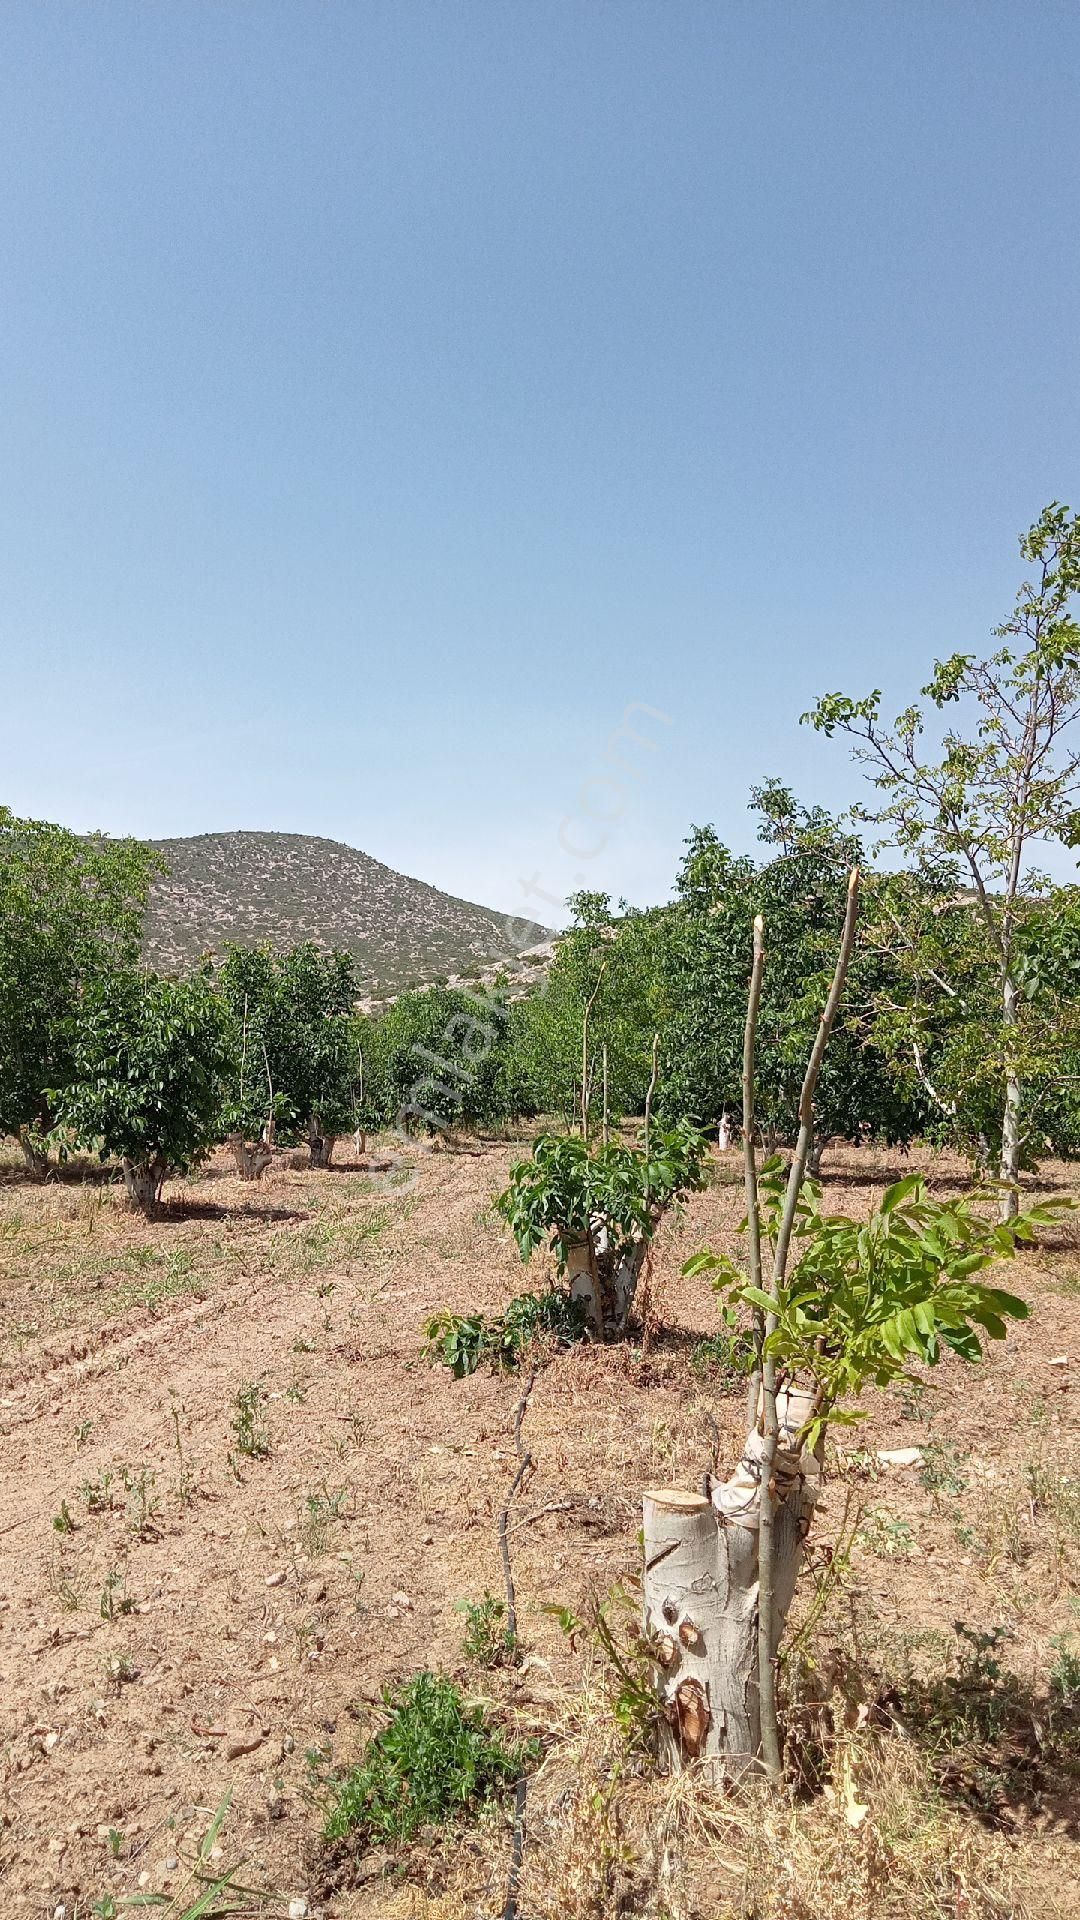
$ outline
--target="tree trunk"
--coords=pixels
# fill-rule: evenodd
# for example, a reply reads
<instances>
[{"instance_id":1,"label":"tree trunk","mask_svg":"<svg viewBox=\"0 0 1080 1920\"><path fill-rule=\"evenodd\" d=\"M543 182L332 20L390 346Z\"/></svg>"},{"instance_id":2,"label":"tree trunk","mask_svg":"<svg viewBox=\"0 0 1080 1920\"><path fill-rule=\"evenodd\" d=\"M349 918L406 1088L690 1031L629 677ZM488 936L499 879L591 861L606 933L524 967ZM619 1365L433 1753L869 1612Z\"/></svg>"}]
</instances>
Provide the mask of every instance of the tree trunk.
<instances>
[{"instance_id":1,"label":"tree trunk","mask_svg":"<svg viewBox=\"0 0 1080 1920\"><path fill-rule=\"evenodd\" d=\"M273 1159L273 1148L264 1140L251 1144L246 1141L241 1133L235 1133L228 1136L227 1143L233 1155L240 1178L246 1181L259 1181Z\"/></svg>"},{"instance_id":2,"label":"tree trunk","mask_svg":"<svg viewBox=\"0 0 1080 1920\"><path fill-rule=\"evenodd\" d=\"M630 1249L617 1254L611 1247L607 1229L598 1223L590 1234L571 1244L566 1257L571 1296L586 1303L593 1332L601 1342L625 1336L633 1308L638 1284L647 1249L646 1241L635 1241Z\"/></svg>"},{"instance_id":3,"label":"tree trunk","mask_svg":"<svg viewBox=\"0 0 1080 1920\"><path fill-rule=\"evenodd\" d=\"M27 1170L35 1181L42 1181L46 1178L49 1166L48 1154L37 1142L28 1129L20 1129L17 1137L26 1162Z\"/></svg>"},{"instance_id":4,"label":"tree trunk","mask_svg":"<svg viewBox=\"0 0 1080 1920\"><path fill-rule=\"evenodd\" d=\"M807 1161L807 1173L810 1178L816 1180L820 1178L822 1169L824 1154L830 1142L831 1136L821 1136L815 1135L810 1148Z\"/></svg>"},{"instance_id":5,"label":"tree trunk","mask_svg":"<svg viewBox=\"0 0 1080 1920\"><path fill-rule=\"evenodd\" d=\"M129 1199L148 1217L152 1217L159 1203L166 1170L166 1163L163 1157L156 1155L144 1160L134 1161L124 1157L122 1164Z\"/></svg>"},{"instance_id":6,"label":"tree trunk","mask_svg":"<svg viewBox=\"0 0 1080 1920\"><path fill-rule=\"evenodd\" d=\"M309 1123L310 1166L314 1169L326 1169L330 1167L337 1136L333 1133L323 1133L318 1116L313 1116Z\"/></svg>"},{"instance_id":7,"label":"tree trunk","mask_svg":"<svg viewBox=\"0 0 1080 1920\"><path fill-rule=\"evenodd\" d=\"M1000 1206L1001 1220L1006 1221L1015 1218L1019 1210L1018 1186L1020 1154L1021 1083L1011 1063L1007 1071L999 1177L1004 1186ZM1003 1009L1007 1057L1011 1055L1015 1040L1015 1030L1018 1023L1018 997L1016 985L1007 972L1003 984Z\"/></svg>"},{"instance_id":8,"label":"tree trunk","mask_svg":"<svg viewBox=\"0 0 1080 1920\"><path fill-rule=\"evenodd\" d=\"M758 1677L758 1540L762 1435L750 1432L742 1460L730 1480L713 1488L712 1498L667 1488L644 1493L644 1621L657 1661L657 1688L663 1715L665 1756L671 1771L696 1761L713 1781L738 1774L757 1761L761 1747ZM792 1602L804 1539L817 1495L818 1463L797 1449L798 1428L811 1412L812 1395L780 1391L776 1399L780 1431L774 1470L774 1607L778 1632Z\"/></svg>"}]
</instances>

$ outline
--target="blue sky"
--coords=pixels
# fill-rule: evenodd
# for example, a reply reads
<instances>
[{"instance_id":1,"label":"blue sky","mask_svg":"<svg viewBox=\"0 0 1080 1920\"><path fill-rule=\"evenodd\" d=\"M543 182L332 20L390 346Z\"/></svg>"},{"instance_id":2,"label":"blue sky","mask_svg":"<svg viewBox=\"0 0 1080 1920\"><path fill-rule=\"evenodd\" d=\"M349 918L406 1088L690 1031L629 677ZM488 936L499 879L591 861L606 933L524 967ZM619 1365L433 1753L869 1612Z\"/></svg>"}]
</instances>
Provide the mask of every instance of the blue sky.
<instances>
[{"instance_id":1,"label":"blue sky","mask_svg":"<svg viewBox=\"0 0 1080 1920\"><path fill-rule=\"evenodd\" d=\"M690 822L712 820L735 847L752 845L748 786L776 774L810 800L840 806L859 790L844 751L796 724L818 690L879 685L903 704L937 652L978 645L1009 608L1020 574L1015 537L1052 496L1079 503L1078 11L1069 3L697 0L167 1L8 0L0 15L0 580L2 799L22 813L149 835L249 826L329 834L454 891L552 919L542 897L593 884L643 903L665 895ZM605 782L605 744L632 703L652 708L629 780Z\"/></svg>"}]
</instances>

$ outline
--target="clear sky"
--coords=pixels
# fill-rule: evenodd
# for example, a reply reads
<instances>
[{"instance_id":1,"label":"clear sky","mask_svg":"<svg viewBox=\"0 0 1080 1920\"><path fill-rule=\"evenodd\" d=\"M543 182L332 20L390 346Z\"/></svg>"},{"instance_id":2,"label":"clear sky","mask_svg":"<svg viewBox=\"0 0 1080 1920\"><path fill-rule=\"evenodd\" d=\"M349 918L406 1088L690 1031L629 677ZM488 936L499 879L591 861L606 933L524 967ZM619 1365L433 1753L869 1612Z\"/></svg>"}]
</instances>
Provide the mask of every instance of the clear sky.
<instances>
[{"instance_id":1,"label":"clear sky","mask_svg":"<svg viewBox=\"0 0 1080 1920\"><path fill-rule=\"evenodd\" d=\"M752 845L747 788L766 774L787 778L804 798L841 806L859 787L844 751L796 724L818 691L881 685L904 704L937 652L978 645L1009 608L1020 573L1015 537L1052 496L1080 505L1079 9L1069 0L387 0L6 0L0 12L0 701L0 798L22 813L153 836L246 826L327 834L473 899L556 917L524 879L556 898L581 883L645 902L665 896L690 822L711 820L736 848ZM629 748L633 779L603 784L605 745L631 703L654 748Z\"/></svg>"}]
</instances>

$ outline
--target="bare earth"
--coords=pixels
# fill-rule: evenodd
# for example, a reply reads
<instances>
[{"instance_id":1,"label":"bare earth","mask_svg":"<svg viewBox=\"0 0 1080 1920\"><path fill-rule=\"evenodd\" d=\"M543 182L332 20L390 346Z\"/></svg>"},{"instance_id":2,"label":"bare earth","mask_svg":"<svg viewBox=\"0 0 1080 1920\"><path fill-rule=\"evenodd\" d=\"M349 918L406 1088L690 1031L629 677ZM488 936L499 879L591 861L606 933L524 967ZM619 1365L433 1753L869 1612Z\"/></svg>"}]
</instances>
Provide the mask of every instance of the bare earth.
<instances>
[{"instance_id":1,"label":"bare earth","mask_svg":"<svg viewBox=\"0 0 1080 1920\"><path fill-rule=\"evenodd\" d=\"M462 1383L420 1359L422 1322L438 1308L494 1310L547 1276L545 1261L525 1270L490 1203L521 1143L419 1155L374 1178L348 1166L321 1175L278 1164L259 1187L242 1187L222 1162L167 1190L168 1213L152 1226L128 1212L117 1187L66 1180L35 1190L8 1157L0 1175L0 1271L4 1304L0 1396L0 1912L75 1920L141 1891L172 1896L188 1885L191 1854L224 1796L232 1796L219 1857L265 1897L251 1910L285 1915L296 1900L321 1919L501 1913L510 1841L503 1820L417 1852L404 1879L376 1854L334 1881L323 1860L310 1750L341 1765L358 1754L380 1686L424 1667L446 1667L518 1731L539 1731L552 1749L550 1789L539 1776L526 1859L525 1916L627 1912L750 1913L738 1848L716 1841L707 1886L658 1906L651 1891L605 1896L584 1834L575 1865L565 1836L585 1819L555 1748L581 1755L590 1738L580 1688L601 1685L595 1652L567 1639L544 1603L575 1609L635 1571L642 1488L697 1483L713 1452L707 1414L716 1416L725 1471L740 1444L741 1387L692 1365L693 1345L719 1325L706 1281L680 1279L680 1263L705 1241L729 1246L742 1209L734 1165L663 1228L655 1253L649 1346L561 1352L539 1368L524 1433L536 1463L511 1537L526 1662L517 1672L471 1670L462 1659L460 1599L503 1590L495 1527L515 1465L512 1431L521 1379L484 1373ZM861 1504L861 1535L823 1625L876 1671L951 1641L953 1622L1010 1629L1004 1657L1039 1697L1055 1654L1050 1639L1080 1628L1071 1600L1080 1556L1080 1229L1066 1227L1002 1278L1034 1311L976 1377L951 1363L919 1407L877 1395L868 1426L848 1431L814 1540L825 1547ZM1006 1800L991 1823L961 1808L956 1844L1001 1853L1002 1906L942 1905L947 1914L1076 1914L1075 1781L1043 1772L1029 1795ZM923 1163L939 1187L963 1181L959 1165L916 1155L902 1163L849 1149L826 1163L826 1204L861 1213L888 1179ZM252 1381L265 1388L266 1457L237 1452L236 1395ZM916 1469L879 1467L874 1450L930 1445L949 1485L928 1488ZM891 1915L895 1908L871 1890L835 1913ZM1080 1193L1077 1169L1045 1167L1039 1186Z\"/></svg>"}]
</instances>

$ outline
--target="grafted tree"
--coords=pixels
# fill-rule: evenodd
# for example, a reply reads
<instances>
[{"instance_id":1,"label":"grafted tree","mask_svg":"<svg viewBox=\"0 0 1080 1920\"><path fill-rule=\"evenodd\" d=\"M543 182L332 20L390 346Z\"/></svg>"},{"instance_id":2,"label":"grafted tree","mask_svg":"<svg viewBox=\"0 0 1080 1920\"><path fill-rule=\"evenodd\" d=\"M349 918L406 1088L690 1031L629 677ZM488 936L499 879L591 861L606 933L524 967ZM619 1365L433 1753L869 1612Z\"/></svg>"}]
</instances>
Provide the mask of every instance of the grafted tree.
<instances>
[{"instance_id":1,"label":"grafted tree","mask_svg":"<svg viewBox=\"0 0 1080 1920\"><path fill-rule=\"evenodd\" d=\"M824 734L847 733L883 800L862 816L883 826L901 852L953 873L956 889L966 886L997 981L999 1018L993 1057L999 1061L998 1136L1003 1219L1016 1215L1025 1126L1026 1067L1032 999L1022 962L1025 927L1049 891L1048 881L1028 865L1042 844L1080 844L1080 755L1064 739L1080 713L1080 631L1073 613L1080 582L1080 519L1067 508L1053 502L1020 541L1022 557L1035 571L1019 590L1013 612L994 635L1002 643L985 658L958 652L937 664L922 696L939 712L959 706L963 719L946 729L936 752L924 749L927 712L918 702L908 706L890 727L882 723L880 690L857 700L839 692L825 696L805 719Z\"/></svg>"}]
</instances>

